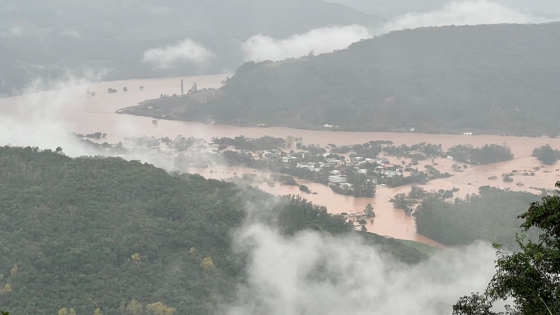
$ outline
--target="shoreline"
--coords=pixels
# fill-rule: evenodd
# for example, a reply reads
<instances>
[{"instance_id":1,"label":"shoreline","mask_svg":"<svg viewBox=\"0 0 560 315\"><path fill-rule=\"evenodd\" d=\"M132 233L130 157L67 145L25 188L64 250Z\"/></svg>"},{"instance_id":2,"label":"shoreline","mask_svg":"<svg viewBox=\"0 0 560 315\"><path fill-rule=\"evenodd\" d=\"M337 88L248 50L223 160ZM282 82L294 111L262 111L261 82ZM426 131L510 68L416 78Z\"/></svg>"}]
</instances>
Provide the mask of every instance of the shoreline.
<instances>
[{"instance_id":1,"label":"shoreline","mask_svg":"<svg viewBox=\"0 0 560 315\"><path fill-rule=\"evenodd\" d=\"M248 128L254 127L265 128L284 128L309 131L325 131L338 132L361 133L397 133L414 134L437 135L464 135L468 133L466 136L493 136L514 137L537 138L548 138L553 139L557 136L521 134L511 134L507 131L491 130L484 130L472 128L451 129L441 130L424 130L420 129L416 131L417 127L404 127L393 129L357 129L345 128L337 126L326 127L318 125L314 126L305 125L275 124L266 121L252 120L248 121L246 120L240 124L233 122L215 122L214 125L243 127ZM170 113L164 113L167 117L161 117L142 112L148 112L154 109L147 109L147 105L162 99L145 99L133 105L117 109L115 112L119 114L128 115L138 117L147 117L153 119L197 123L208 123L200 119L186 119L182 117L178 117ZM168 97L172 99L175 97L179 98L180 96ZM187 97L186 93L183 97ZM259 126L262 124L266 126Z\"/></svg>"},{"instance_id":2,"label":"shoreline","mask_svg":"<svg viewBox=\"0 0 560 315\"><path fill-rule=\"evenodd\" d=\"M554 165L544 168L548 173L540 172L538 178L523 178L524 187L515 186L515 183L504 183L500 180L489 182L488 178L494 176L501 178L502 173L509 173L513 170L527 170L541 164L531 156L534 148L547 144L560 150L560 139L522 136L488 135L436 134L401 132L374 132L309 129L297 129L285 127L266 127L248 126L240 127L232 125L161 119L155 126L152 117L117 114L118 110L164 94L171 95L179 91L180 78L160 78L151 80L131 80L94 83L88 86L70 87L66 90L59 90L0 99L0 116L17 121L21 131L30 120L29 111L36 111L42 120L60 127L56 130L81 134L89 134L101 131L108 134L106 142L116 143L128 137L174 137L181 134L187 137L201 138L210 142L213 137L236 137L242 135L249 138L269 136L285 139L289 137L303 138L305 145L315 144L325 147L330 144L343 145L362 144L372 140L392 140L395 146L417 144L423 142L442 145L444 150L459 144L481 147L487 144L508 144L515 158L510 161L480 166L473 166L449 178L433 180L423 187L429 190L460 188L457 197L477 192L479 186L489 185L517 190L535 192L530 187L549 188L559 178ZM336 196L324 185L318 195L306 195L311 202L327 206L330 213L362 211L367 203L371 203L380 214L374 225L367 225L368 231L381 235L386 235L396 239L417 240L415 224L411 218L407 218L402 210L396 210L386 201L398 193L408 193L410 186L379 189L377 197L370 199L345 196ZM42 133L34 138L22 132L13 131L15 136L6 138L8 143L22 146L38 143L44 148L66 147L59 136L64 133L51 134L48 123ZM219 87L225 75L204 77L185 77L186 82L196 81L200 88ZM437 169L450 171L453 161L441 160ZM276 185L278 194L300 193L294 190ZM86 88L96 93L95 97L86 97ZM108 87L118 89L118 93L107 94ZM50 136L52 140L47 143L44 138ZM121 89L128 86L128 93ZM138 86L146 86L142 91ZM403 160L396 158L398 164Z\"/></svg>"}]
</instances>

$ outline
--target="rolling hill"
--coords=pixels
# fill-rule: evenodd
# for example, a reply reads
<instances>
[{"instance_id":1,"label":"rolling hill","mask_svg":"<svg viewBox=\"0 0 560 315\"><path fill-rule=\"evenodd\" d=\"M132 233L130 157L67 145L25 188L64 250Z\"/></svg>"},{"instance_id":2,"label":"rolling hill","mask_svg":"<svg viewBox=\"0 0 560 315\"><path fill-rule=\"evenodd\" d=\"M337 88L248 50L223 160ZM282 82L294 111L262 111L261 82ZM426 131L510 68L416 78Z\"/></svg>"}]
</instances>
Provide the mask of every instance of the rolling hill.
<instances>
[{"instance_id":1,"label":"rolling hill","mask_svg":"<svg viewBox=\"0 0 560 315\"><path fill-rule=\"evenodd\" d=\"M244 189L224 181L207 180L199 176L171 174L147 164L136 161L128 162L118 158L87 157L72 159L58 153L30 148L0 147L0 306L13 314L55 314L62 308L73 309L79 314L92 314L98 307L105 315L132 314L139 307L172 307L180 314L215 314L218 310L217 304L231 302L235 295L236 287L246 279L247 256L233 250L233 234L241 228L247 214L246 209L249 204L261 210L257 215L264 224L275 224L284 236L306 229L311 229L335 235L353 233L353 227L341 216L330 216L324 207L318 207L298 197L274 197L255 189ZM362 235L369 242L405 262L414 263L424 259L425 255L412 247L394 240L372 234Z\"/></svg>"},{"instance_id":2,"label":"rolling hill","mask_svg":"<svg viewBox=\"0 0 560 315\"><path fill-rule=\"evenodd\" d=\"M464 130L485 133L502 133L524 135L546 134L554 136L560 131L558 97L560 93L560 23L532 25L493 25L436 27L392 32L385 35L353 44L347 49L325 54L280 62L244 63L221 89L219 98L199 108L195 115L181 117L185 119L203 120L209 117L223 123L235 122L239 119L247 124L263 123L302 128L320 128L325 124L338 126L344 130L380 130L407 131L412 128L425 132L457 132Z\"/></svg>"}]
</instances>

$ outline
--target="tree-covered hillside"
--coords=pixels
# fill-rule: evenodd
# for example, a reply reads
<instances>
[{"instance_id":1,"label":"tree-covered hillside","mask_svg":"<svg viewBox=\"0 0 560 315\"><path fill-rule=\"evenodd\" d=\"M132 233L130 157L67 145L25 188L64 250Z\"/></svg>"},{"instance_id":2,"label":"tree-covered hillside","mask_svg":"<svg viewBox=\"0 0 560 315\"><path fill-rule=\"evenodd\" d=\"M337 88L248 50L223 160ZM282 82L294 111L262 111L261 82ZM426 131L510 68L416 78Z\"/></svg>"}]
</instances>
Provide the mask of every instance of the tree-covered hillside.
<instances>
[{"instance_id":1,"label":"tree-covered hillside","mask_svg":"<svg viewBox=\"0 0 560 315\"><path fill-rule=\"evenodd\" d=\"M236 285L244 281L246 257L234 253L232 249L233 232L240 227L246 216L245 209L250 206L263 212L262 220L278 222L281 232L291 234L306 228L334 234L356 233L343 217L329 215L324 207L315 206L301 198L274 197L255 189L242 189L232 184L191 175L173 176L148 164L125 161L119 158L84 158L72 159L58 153L30 148L2 147L0 151L0 281L0 302L2 309L15 314L58 314L92 314L97 309L105 315L172 314L159 312L176 310L176 314L212 314L218 303L232 300ZM399 242L374 235L367 235L369 241L407 262L419 262L424 256L420 252Z\"/></svg>"},{"instance_id":2,"label":"tree-covered hillside","mask_svg":"<svg viewBox=\"0 0 560 315\"><path fill-rule=\"evenodd\" d=\"M560 92L560 23L533 25L493 25L436 27L392 32L385 35L353 44L347 49L332 53L277 63L265 62L256 64L251 62L242 65L222 89L224 96L203 108L203 113L184 119L207 119L213 117L223 123L242 121L248 124L265 123L306 128L321 127L325 124L334 125L346 130L408 130L415 127L417 131L434 132L467 130L494 133L525 134L531 135L542 134L556 135L560 130L557 123L560 113L557 96Z\"/></svg>"}]
</instances>

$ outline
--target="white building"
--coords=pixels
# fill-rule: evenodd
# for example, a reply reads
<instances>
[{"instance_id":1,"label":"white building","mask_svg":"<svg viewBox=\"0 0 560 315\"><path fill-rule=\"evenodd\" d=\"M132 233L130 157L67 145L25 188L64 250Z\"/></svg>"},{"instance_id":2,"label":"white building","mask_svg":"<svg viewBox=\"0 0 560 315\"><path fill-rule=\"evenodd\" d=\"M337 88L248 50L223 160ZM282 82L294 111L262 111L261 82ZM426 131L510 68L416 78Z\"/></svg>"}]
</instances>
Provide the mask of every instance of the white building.
<instances>
[{"instance_id":1,"label":"white building","mask_svg":"<svg viewBox=\"0 0 560 315\"><path fill-rule=\"evenodd\" d=\"M330 183L346 183L346 178L345 176L337 175L332 175L328 177Z\"/></svg>"}]
</instances>

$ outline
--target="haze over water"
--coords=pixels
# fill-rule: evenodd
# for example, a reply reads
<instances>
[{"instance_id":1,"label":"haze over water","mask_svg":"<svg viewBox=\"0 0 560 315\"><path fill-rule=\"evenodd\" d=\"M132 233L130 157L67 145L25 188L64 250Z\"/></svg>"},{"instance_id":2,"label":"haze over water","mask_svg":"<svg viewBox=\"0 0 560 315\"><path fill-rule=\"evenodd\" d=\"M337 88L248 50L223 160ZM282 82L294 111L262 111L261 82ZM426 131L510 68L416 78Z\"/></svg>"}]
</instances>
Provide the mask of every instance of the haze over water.
<instances>
[{"instance_id":1,"label":"haze over water","mask_svg":"<svg viewBox=\"0 0 560 315\"><path fill-rule=\"evenodd\" d=\"M316 130L304 130L276 127L263 128L222 125L211 125L193 122L159 120L157 127L152 124L153 118L116 114L117 109L135 105L144 100L157 98L162 94L180 94L180 78L115 81L69 87L59 90L34 93L0 100L0 115L24 121L30 117L29 104L48 118L64 126L66 131L84 134L98 132L108 133L107 142L116 143L126 137L150 136L172 138L179 134L201 138L210 141L212 137L235 137L241 135L255 139L266 135L283 138L289 136L302 137L304 144L316 144L324 147L329 144L341 145L360 144L373 140L391 140L396 145L405 144L410 145L422 142L441 144L444 150L459 144L468 144L478 147L488 144L507 144L515 156L514 160L482 166L470 166L461 173L452 172L454 161L441 158L436 159L438 170L453 174L450 178L434 180L421 187L428 190L460 188L454 197L461 197L478 192L480 186L489 185L520 191L536 191L531 188L550 188L550 183L555 182L559 174L553 166L546 166L538 172L538 176L516 177L513 183L501 182L501 175L516 170L520 172L542 165L530 155L534 148L547 144L556 148L560 147L560 138L537 138L490 135L478 135L472 136L433 134L379 132L339 132ZM394 209L389 201L395 194L410 191L410 185L393 188L378 188L376 198L357 198L335 194L326 186L304 180L296 180L300 184L306 184L317 195L303 195L314 203L326 206L330 213L361 212L368 203L372 204L378 216L366 225L368 231L401 239L413 240L437 246L436 242L417 234L413 217L406 216L402 210ZM269 174L246 168L192 169L208 178L225 179L245 173ZM196 82L199 88L219 87L227 75L213 75L196 77L184 77L186 86ZM263 184L258 186L265 191L278 195L301 194L297 186L270 186ZM86 90L96 93L94 97L86 97ZM108 94L107 88L117 89L118 93ZM401 163L396 157L387 157L394 163ZM420 161L420 169L431 161ZM492 176L498 176L498 181L488 180ZM127 87L128 91L123 93L123 87ZM524 186L516 186L521 181ZM54 109L51 102L56 102Z\"/></svg>"}]
</instances>

